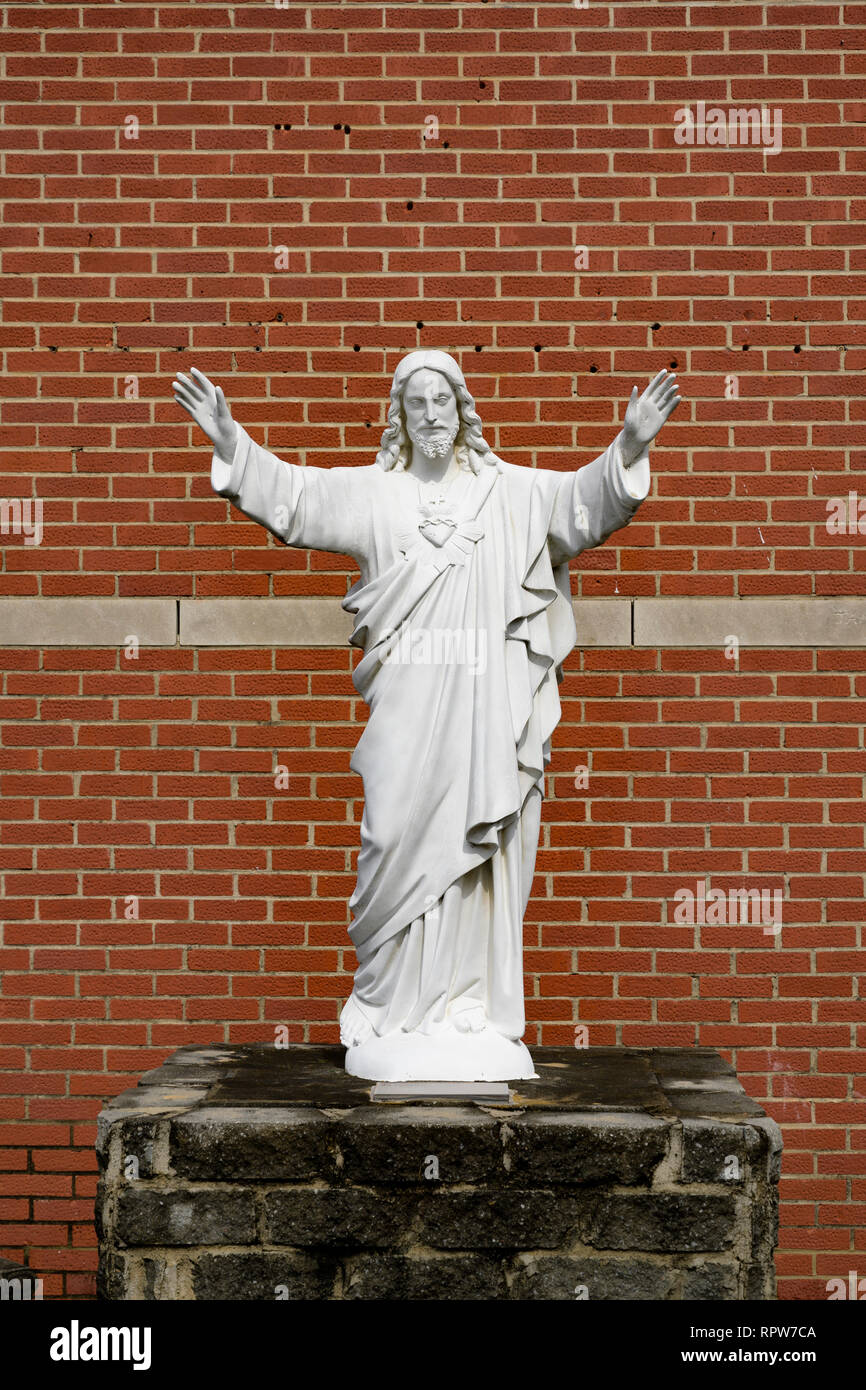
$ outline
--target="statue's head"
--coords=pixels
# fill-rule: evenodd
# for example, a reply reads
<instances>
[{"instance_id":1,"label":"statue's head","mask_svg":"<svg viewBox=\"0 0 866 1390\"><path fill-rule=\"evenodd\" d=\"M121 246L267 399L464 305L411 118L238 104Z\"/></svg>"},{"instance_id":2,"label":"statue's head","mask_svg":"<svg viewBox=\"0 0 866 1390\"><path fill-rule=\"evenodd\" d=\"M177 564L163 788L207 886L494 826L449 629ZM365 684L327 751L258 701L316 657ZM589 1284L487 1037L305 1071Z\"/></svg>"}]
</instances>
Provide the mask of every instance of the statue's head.
<instances>
[{"instance_id":1,"label":"statue's head","mask_svg":"<svg viewBox=\"0 0 866 1390\"><path fill-rule=\"evenodd\" d=\"M477 472L481 466L498 462L483 437L481 421L458 363L448 354L435 349L411 352L398 363L392 383L387 421L376 462L385 470L406 468L411 460L413 443L429 457L441 457L449 453L453 444L459 466Z\"/></svg>"}]
</instances>

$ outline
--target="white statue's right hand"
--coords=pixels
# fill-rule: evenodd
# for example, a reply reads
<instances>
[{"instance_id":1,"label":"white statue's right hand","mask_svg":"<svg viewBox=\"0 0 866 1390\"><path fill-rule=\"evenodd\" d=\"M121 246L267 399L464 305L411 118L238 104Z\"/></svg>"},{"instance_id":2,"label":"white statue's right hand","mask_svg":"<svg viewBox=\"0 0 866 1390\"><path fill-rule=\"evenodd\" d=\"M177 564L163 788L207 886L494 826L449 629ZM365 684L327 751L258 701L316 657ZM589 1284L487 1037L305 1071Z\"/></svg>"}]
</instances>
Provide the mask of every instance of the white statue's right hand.
<instances>
[{"instance_id":1,"label":"white statue's right hand","mask_svg":"<svg viewBox=\"0 0 866 1390\"><path fill-rule=\"evenodd\" d=\"M174 399L192 418L210 439L218 456L229 465L233 460L237 436L237 424L233 419L221 388L213 384L200 370L191 367L192 379L179 372L173 383Z\"/></svg>"}]
</instances>

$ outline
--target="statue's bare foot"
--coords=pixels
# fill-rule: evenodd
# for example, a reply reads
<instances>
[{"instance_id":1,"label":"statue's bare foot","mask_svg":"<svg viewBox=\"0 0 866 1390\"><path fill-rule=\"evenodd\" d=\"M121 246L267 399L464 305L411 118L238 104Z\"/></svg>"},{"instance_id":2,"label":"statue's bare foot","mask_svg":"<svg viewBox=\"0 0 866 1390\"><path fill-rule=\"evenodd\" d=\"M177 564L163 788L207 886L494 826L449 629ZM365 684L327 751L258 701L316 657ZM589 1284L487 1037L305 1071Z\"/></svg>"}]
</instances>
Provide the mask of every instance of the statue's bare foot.
<instances>
[{"instance_id":1,"label":"statue's bare foot","mask_svg":"<svg viewBox=\"0 0 866 1390\"><path fill-rule=\"evenodd\" d=\"M464 1033L480 1033L489 1025L484 1009L481 1005L476 1005L457 1014L454 1019L454 1025L457 1030Z\"/></svg>"},{"instance_id":2,"label":"statue's bare foot","mask_svg":"<svg viewBox=\"0 0 866 1390\"><path fill-rule=\"evenodd\" d=\"M348 1048L357 1046L367 1041L373 1032L372 1026L358 1006L352 994L343 1009L340 1016L340 1035L342 1044Z\"/></svg>"}]
</instances>

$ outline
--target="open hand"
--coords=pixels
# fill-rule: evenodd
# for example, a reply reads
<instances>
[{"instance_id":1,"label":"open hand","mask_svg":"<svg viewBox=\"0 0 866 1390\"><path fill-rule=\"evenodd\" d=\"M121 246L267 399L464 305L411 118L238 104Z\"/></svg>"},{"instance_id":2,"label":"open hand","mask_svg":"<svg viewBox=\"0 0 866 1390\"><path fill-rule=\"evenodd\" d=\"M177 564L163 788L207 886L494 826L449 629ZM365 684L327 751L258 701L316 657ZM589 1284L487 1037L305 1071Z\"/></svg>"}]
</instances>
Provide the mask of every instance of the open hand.
<instances>
[{"instance_id":1,"label":"open hand","mask_svg":"<svg viewBox=\"0 0 866 1390\"><path fill-rule=\"evenodd\" d=\"M221 388L213 384L200 370L191 367L192 379L179 372L173 383L174 398L199 426L212 442L216 453L228 464L232 462L237 436L237 424L233 419Z\"/></svg>"},{"instance_id":2,"label":"open hand","mask_svg":"<svg viewBox=\"0 0 866 1390\"><path fill-rule=\"evenodd\" d=\"M624 419L622 448L626 467L643 454L681 399L678 393L679 389L675 376L663 369L654 377L640 397L635 386L629 399Z\"/></svg>"}]
</instances>

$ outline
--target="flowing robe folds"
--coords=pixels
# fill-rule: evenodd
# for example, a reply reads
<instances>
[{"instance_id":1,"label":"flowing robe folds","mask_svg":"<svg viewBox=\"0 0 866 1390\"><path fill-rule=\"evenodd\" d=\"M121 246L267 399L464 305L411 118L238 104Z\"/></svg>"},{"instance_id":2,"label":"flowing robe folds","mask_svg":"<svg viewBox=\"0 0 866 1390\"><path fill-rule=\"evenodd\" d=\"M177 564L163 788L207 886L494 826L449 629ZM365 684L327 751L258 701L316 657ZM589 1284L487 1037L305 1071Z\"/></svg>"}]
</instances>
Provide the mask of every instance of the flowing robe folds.
<instances>
[{"instance_id":1,"label":"flowing robe folds","mask_svg":"<svg viewBox=\"0 0 866 1390\"><path fill-rule=\"evenodd\" d=\"M363 778L365 805L350 935L359 961L353 991L342 1017L344 1042L355 1041L359 1019L381 1037L402 1030L430 1033L452 1028L464 1010L483 1017L505 1037L519 1039L525 1027L521 926L534 874L544 773L561 710L557 687L562 663L577 640L567 561L626 524L649 492L650 476L646 453L627 470L620 457L620 435L602 455L573 473L496 463L461 472L447 493L439 525L425 526L415 477L377 466L320 468L291 465L261 447L240 427L231 465L213 455L211 486L288 545L349 554L362 572L342 604L355 617L351 642L365 652L352 679L369 707L369 717L350 764Z\"/></svg>"}]
</instances>

